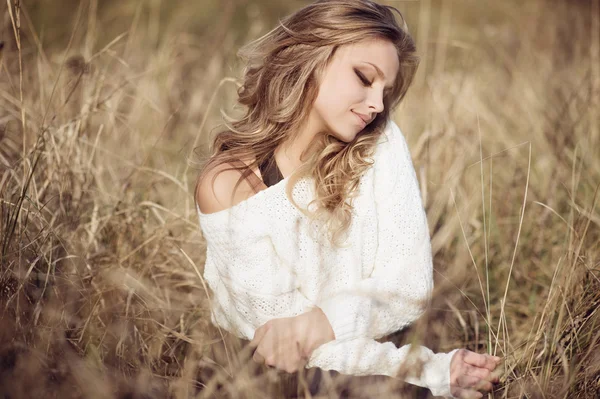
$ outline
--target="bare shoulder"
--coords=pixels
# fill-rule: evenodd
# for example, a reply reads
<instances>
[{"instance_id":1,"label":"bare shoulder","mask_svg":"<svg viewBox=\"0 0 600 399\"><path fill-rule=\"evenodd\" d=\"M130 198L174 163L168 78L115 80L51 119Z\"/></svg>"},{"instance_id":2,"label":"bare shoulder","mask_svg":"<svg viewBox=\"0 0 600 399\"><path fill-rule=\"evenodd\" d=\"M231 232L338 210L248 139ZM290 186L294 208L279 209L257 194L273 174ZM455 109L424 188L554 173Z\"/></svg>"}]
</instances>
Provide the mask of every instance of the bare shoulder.
<instances>
[{"instance_id":1,"label":"bare shoulder","mask_svg":"<svg viewBox=\"0 0 600 399\"><path fill-rule=\"evenodd\" d=\"M213 213L227 209L253 196L262 187L253 188L250 180L254 177L259 180L257 176L252 176L241 181L236 190L236 185L241 176L241 171L232 168L232 164L224 163L213 168L206 172L197 185L196 190L196 201L202 213L206 214Z\"/></svg>"}]
</instances>

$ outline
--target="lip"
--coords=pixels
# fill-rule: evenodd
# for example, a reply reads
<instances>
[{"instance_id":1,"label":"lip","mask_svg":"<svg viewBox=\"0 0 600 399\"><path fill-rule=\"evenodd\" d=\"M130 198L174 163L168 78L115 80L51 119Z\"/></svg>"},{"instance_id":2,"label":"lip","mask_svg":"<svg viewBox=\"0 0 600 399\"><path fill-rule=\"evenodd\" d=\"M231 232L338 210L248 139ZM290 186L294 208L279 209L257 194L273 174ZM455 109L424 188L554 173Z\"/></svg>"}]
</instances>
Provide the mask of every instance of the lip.
<instances>
[{"instance_id":1,"label":"lip","mask_svg":"<svg viewBox=\"0 0 600 399\"><path fill-rule=\"evenodd\" d=\"M365 116L362 115L352 111L354 115L356 115L358 119L362 125L363 129L368 123L368 119L365 119Z\"/></svg>"}]
</instances>

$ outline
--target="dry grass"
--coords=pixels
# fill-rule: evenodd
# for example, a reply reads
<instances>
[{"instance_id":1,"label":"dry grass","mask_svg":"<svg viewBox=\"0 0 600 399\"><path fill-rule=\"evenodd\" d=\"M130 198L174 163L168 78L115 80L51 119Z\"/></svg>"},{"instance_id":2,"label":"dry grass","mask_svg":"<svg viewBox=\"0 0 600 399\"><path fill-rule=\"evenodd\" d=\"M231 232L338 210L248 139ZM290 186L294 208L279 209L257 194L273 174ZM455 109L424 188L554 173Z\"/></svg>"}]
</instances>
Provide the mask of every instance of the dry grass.
<instances>
[{"instance_id":1,"label":"dry grass","mask_svg":"<svg viewBox=\"0 0 600 399\"><path fill-rule=\"evenodd\" d=\"M60 30L52 18L40 23L44 3L31 3L30 8L1 5L0 68L0 393L11 398L49 397L98 398L210 397L216 385L203 378L211 368L225 389L246 397L263 397L272 384L258 378L249 381L246 366L235 361L221 369L205 357L208 345L220 336L209 327L208 292L201 278L204 250L191 195L195 173L193 148L206 142L210 128L219 123L218 107L232 105L234 85L228 76L240 76L232 63L236 46L265 30L277 15L303 2L277 3L277 8L233 0L219 4L207 0L201 7L175 1L169 9L159 2L65 2L63 10L70 10ZM389 337L400 345L413 338L439 352L461 347L506 357L506 371L493 398L594 398L600 396L600 271L600 1L429 1L401 3L424 56L420 76L396 119L409 140L430 221L436 273L436 294L430 311L409 331ZM427 396L427 390L398 388L408 396Z\"/></svg>"}]
</instances>

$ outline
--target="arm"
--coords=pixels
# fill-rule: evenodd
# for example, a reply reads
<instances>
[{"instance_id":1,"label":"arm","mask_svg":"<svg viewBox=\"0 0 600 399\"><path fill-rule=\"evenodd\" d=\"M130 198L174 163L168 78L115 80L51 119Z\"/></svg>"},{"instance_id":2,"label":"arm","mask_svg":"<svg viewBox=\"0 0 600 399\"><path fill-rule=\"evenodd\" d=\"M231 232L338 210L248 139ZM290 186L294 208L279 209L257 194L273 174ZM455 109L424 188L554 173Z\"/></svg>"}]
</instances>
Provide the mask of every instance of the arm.
<instances>
[{"instance_id":1,"label":"arm","mask_svg":"<svg viewBox=\"0 0 600 399\"><path fill-rule=\"evenodd\" d=\"M424 346L408 345L398 348L391 342L380 343L370 338L358 338L347 340L333 340L320 345L311 353L305 368L318 367L325 370L335 370L346 375L386 375L398 378L412 384L430 389L434 396L451 396L450 389L450 362L456 350L446 353L434 353ZM277 295L258 295L245 289L236 289L234 285L227 287L227 295L233 296L232 307L226 311L230 320L238 320L231 325L240 331L242 337L253 341L255 331L272 319L281 317L276 306L288 307L296 297L298 317L308 314L301 310L311 305L303 296L300 300L290 292L283 291ZM412 347L415 353L409 353ZM403 370L410 373L402 374Z\"/></svg>"},{"instance_id":2,"label":"arm","mask_svg":"<svg viewBox=\"0 0 600 399\"><path fill-rule=\"evenodd\" d=\"M205 265L204 276L209 286L214 293L214 299L222 310L220 317L227 320L227 326L236 331L238 336L252 341L256 329L275 318L290 317L304 313L313 304L298 291L299 279L279 261L272 248L272 243L268 237L259 238L247 245L240 244L248 242L248 236L223 240L218 234L207 238L207 257Z\"/></svg>"},{"instance_id":3,"label":"arm","mask_svg":"<svg viewBox=\"0 0 600 399\"><path fill-rule=\"evenodd\" d=\"M231 220L227 218L212 218L201 224L207 243L207 256L204 275L222 311L218 315L219 320L226 320L227 325L240 336L249 340L253 338L255 331L271 319L302 314L314 305L297 290L297 279L293 272L280 262L269 238L252 234L252 220L248 220L243 208L238 208L236 214L241 215L241 223L232 228L226 227ZM396 376L406 358L409 347L397 348L391 343L379 343L367 337L347 340L334 340L319 346L311 354L306 367L318 367L337 370L343 373L356 375L381 374ZM449 357L445 354L434 354L425 347L416 347L420 358L426 360L422 374L418 376L408 376L404 378L407 382L428 387L435 393L445 392ZM378 253L378 259L384 259L382 253ZM385 303L380 307L385 311Z\"/></svg>"},{"instance_id":4,"label":"arm","mask_svg":"<svg viewBox=\"0 0 600 399\"><path fill-rule=\"evenodd\" d=\"M336 370L344 374L359 375L386 375L404 380L409 383L430 389L434 395L455 397L450 393L461 391L456 384L474 384L464 378L472 379L478 375L467 370L466 375L461 377L456 374L451 378L451 363L456 350L446 353L434 353L426 347L415 345L407 345L397 348L392 342L380 343L367 337L345 340L331 340L329 335L326 342L319 345L311 352L305 367L319 367L325 370ZM216 291L217 299L224 312L220 312L220 317L227 317L227 329L239 331L238 335L247 339L253 338L255 332L268 321L285 315L298 314L293 319L310 315L306 310L311 304L303 295L296 295L298 291L294 284L295 279L289 275L287 283L284 276L283 284L279 284L265 294L254 291L247 284L255 280L255 276L244 265L263 264L264 257L249 256L240 257L240 251L233 251L243 272L236 270L234 282L228 274L228 268L222 269L220 274L216 268L223 263L213 256L210 249L205 268L205 277L212 289ZM307 326L313 333L318 323L328 323L323 314L320 322L313 318L307 321ZM478 373L481 379L486 378L486 374ZM209 249L214 247L214 242L210 242ZM270 287L271 282L266 283L262 283Z\"/></svg>"},{"instance_id":5,"label":"arm","mask_svg":"<svg viewBox=\"0 0 600 399\"><path fill-rule=\"evenodd\" d=\"M427 222L420 195L418 183L407 144L397 125L391 120L386 130L389 134L388 143L384 143L377 154L374 166L374 190L377 207L378 235L378 247L372 275L356 283L345 291L335 293L317 304L326 315L337 338L320 346L313 351L306 366L337 370L343 374L360 375L381 374L399 378L414 385L429 388L434 395L452 397L450 383L450 363L457 349L447 353L434 353L426 347L417 345L406 345L398 348L391 342L379 343L373 339L392 333L415 321L423 312L430 298L433 287L431 247Z\"/></svg>"},{"instance_id":6,"label":"arm","mask_svg":"<svg viewBox=\"0 0 600 399\"><path fill-rule=\"evenodd\" d=\"M208 215L199 214L200 226L207 245L204 278L214 294L211 319L215 323L229 329L237 335L248 340L252 339L256 329L271 319L301 314L312 304L297 290L299 282L294 271L282 263L277 255L270 236L262 233L255 228L263 223L262 214L252 212L252 197L256 192L249 180L242 180L236 191L235 187L240 177L240 171L228 170L229 165L220 165L207 172L198 183L196 193L197 211Z\"/></svg>"},{"instance_id":7,"label":"arm","mask_svg":"<svg viewBox=\"0 0 600 399\"><path fill-rule=\"evenodd\" d=\"M407 144L397 125L391 120L385 130L389 133L389 142L381 144L375 156L374 173L374 194L377 207L378 243L374 268L371 276L356 283L342 292L335 292L317 304L326 315L333 329L337 340L355 339L360 337L379 338L401 329L416 320L423 312L429 300L433 287L431 250L427 220L422 203L418 184Z\"/></svg>"},{"instance_id":8,"label":"arm","mask_svg":"<svg viewBox=\"0 0 600 399\"><path fill-rule=\"evenodd\" d=\"M458 349L445 353L434 354L431 350L423 346L413 345L406 345L398 348L391 342L380 343L366 337L343 341L335 340L319 346L312 354L305 368L316 367L326 370L336 370L343 374L358 375L386 375L398 378L412 384L430 389L433 395L452 397L450 383L450 363L454 354Z\"/></svg>"}]
</instances>

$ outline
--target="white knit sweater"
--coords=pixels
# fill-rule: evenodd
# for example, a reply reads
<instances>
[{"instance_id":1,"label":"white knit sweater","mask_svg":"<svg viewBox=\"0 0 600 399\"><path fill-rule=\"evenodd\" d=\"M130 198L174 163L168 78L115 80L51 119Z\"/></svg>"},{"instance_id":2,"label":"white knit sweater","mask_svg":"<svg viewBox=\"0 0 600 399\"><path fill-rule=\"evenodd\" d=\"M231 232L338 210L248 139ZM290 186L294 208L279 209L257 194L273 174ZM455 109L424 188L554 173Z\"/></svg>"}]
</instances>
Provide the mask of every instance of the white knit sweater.
<instances>
[{"instance_id":1,"label":"white knit sweater","mask_svg":"<svg viewBox=\"0 0 600 399\"><path fill-rule=\"evenodd\" d=\"M407 382L430 389L434 395L451 397L449 383L449 364L454 351L435 354L425 346L406 345L398 348L391 342L380 343L374 340L402 329L420 317L429 301L433 287L431 246L427 222L411 157L404 136L396 124L390 119L373 155L374 164L360 180L358 196L354 200L354 216L346 238L347 248L333 248L324 237L317 237L315 227L288 199L285 192L286 178L228 209L205 215L197 208L201 230L207 242L207 251L204 278L213 292L212 322L244 339L251 340L256 329L271 319L296 316L316 306L322 309L331 324L336 339L316 348L306 366L353 375L386 375L395 377L404 362L422 361L423 367L421 374L403 378ZM305 177L298 181L293 190L294 199L303 207L314 197L313 179Z\"/></svg>"}]
</instances>

